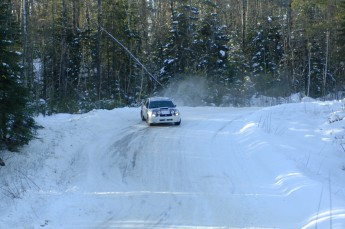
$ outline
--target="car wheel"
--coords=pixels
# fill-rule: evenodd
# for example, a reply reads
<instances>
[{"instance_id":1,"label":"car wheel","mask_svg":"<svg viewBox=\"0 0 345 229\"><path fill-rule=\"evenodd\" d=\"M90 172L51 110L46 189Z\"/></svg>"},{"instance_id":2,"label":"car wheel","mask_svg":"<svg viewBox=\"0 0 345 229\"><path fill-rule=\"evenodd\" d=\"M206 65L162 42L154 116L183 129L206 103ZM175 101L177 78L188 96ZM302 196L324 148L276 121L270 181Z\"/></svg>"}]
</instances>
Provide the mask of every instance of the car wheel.
<instances>
[{"instance_id":1,"label":"car wheel","mask_svg":"<svg viewBox=\"0 0 345 229\"><path fill-rule=\"evenodd\" d=\"M154 123L150 123L148 118L147 120L146 118L146 122L148 126L152 126L153 124Z\"/></svg>"},{"instance_id":2,"label":"car wheel","mask_svg":"<svg viewBox=\"0 0 345 229\"><path fill-rule=\"evenodd\" d=\"M173 123L176 125L180 125L181 124L181 120L178 122Z\"/></svg>"},{"instance_id":3,"label":"car wheel","mask_svg":"<svg viewBox=\"0 0 345 229\"><path fill-rule=\"evenodd\" d=\"M146 120L144 116L143 115L142 110L141 112L141 117L142 121L145 121Z\"/></svg>"}]
</instances>

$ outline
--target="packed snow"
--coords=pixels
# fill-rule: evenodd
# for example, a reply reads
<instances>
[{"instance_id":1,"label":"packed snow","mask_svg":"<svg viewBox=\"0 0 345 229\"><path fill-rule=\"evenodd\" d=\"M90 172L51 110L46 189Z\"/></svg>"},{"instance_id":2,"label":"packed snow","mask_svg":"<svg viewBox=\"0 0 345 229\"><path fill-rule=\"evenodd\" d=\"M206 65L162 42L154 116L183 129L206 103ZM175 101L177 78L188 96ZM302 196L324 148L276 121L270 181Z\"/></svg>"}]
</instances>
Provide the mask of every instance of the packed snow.
<instances>
[{"instance_id":1,"label":"packed snow","mask_svg":"<svg viewBox=\"0 0 345 229\"><path fill-rule=\"evenodd\" d=\"M1 189L0 228L285 228L345 228L345 192L344 105L343 101L323 102L314 101L279 105L265 108L197 107L180 107L182 118L181 126L167 125L148 127L139 117L140 108L122 108L111 110L95 110L85 114L59 114L35 119L45 128L39 130L38 138L16 154L5 152L1 154L7 165L0 169Z\"/></svg>"}]
</instances>

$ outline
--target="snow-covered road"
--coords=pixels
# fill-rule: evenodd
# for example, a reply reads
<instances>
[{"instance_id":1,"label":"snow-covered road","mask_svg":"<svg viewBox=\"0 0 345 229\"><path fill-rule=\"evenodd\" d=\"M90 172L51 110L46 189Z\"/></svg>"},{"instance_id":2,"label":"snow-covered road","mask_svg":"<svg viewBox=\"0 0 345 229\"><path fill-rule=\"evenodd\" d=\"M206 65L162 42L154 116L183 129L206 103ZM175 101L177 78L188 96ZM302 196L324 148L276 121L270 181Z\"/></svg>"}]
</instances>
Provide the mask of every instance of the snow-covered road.
<instances>
[{"instance_id":1,"label":"snow-covered road","mask_svg":"<svg viewBox=\"0 0 345 229\"><path fill-rule=\"evenodd\" d=\"M9 226L19 228L223 228L345 228L345 186L341 182L345 174L341 167L345 162L338 145L332 143L330 130L336 130L339 126L324 125L330 113L329 108L320 103L283 105L271 108L249 108L181 107L182 121L181 126L166 125L149 127L139 119L139 108L126 108L109 111L95 111L81 115L59 115L37 120L46 127L41 133L44 138L29 145L27 149L30 153L38 151L37 156L43 163L36 163L32 172L27 175L38 188L27 190L19 200L14 200L8 211L0 217L0 229ZM326 157L331 152L334 156Z\"/></svg>"}]
</instances>

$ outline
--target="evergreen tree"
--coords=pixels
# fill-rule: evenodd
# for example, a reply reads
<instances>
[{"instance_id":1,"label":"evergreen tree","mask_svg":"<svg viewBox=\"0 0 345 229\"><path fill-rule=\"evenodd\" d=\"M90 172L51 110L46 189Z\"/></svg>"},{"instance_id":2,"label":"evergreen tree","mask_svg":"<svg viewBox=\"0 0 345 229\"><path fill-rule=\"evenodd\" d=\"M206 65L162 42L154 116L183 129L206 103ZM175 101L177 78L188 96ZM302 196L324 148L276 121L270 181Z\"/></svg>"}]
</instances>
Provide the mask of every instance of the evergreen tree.
<instances>
[{"instance_id":1,"label":"evergreen tree","mask_svg":"<svg viewBox=\"0 0 345 229\"><path fill-rule=\"evenodd\" d=\"M232 105L239 106L247 105L246 101L250 96L254 94L254 87L250 77L251 69L244 52L242 48L242 39L234 33L233 33L229 42L229 54L228 56L229 68L228 72L229 76L232 80L230 87L232 101Z\"/></svg>"},{"instance_id":2,"label":"evergreen tree","mask_svg":"<svg viewBox=\"0 0 345 229\"><path fill-rule=\"evenodd\" d=\"M194 73L196 68L196 56L195 49L193 49L193 43L197 35L196 31L199 12L198 8L189 4L191 1L184 0L182 1L171 1L170 9L172 17L171 18L171 25L170 36L164 47L163 54L164 61L163 62L163 67L160 72L161 81L165 82L177 74L183 74Z\"/></svg>"},{"instance_id":3,"label":"evergreen tree","mask_svg":"<svg viewBox=\"0 0 345 229\"><path fill-rule=\"evenodd\" d=\"M273 18L270 16L262 19L261 23L258 24L256 31L254 31L250 46L248 49L250 54L251 60L251 65L253 77L253 81L255 82L257 92L269 96L279 96L283 87L281 87L280 82L281 79L280 68L281 63L284 56L283 49L283 44L281 36L281 26L277 22L277 18Z\"/></svg>"},{"instance_id":4,"label":"evergreen tree","mask_svg":"<svg viewBox=\"0 0 345 229\"><path fill-rule=\"evenodd\" d=\"M204 13L200 20L200 25L198 31L197 39L194 43L196 53L195 57L198 62L197 68L206 74L210 83L209 88L209 92L210 96L209 100L218 105L223 103L222 98L226 95L230 95L230 84L232 80L228 73L229 67L228 56L229 46L228 48L229 36L227 33L227 26L220 22L218 12L218 4L207 0L202 2L203 4L202 10Z\"/></svg>"},{"instance_id":5,"label":"evergreen tree","mask_svg":"<svg viewBox=\"0 0 345 229\"><path fill-rule=\"evenodd\" d=\"M12 5L10 0L0 2L0 149L8 149L12 151L16 150L21 146L28 143L34 137L37 126L29 111L28 104L28 92L23 85L23 81L20 76L20 72L21 68L18 63L21 61L20 54L17 50L20 45L20 31L17 23L16 23L12 14Z\"/></svg>"},{"instance_id":6,"label":"evergreen tree","mask_svg":"<svg viewBox=\"0 0 345 229\"><path fill-rule=\"evenodd\" d=\"M205 69L208 76L220 75L224 76L229 66L227 60L229 48L228 49L229 36L226 34L227 26L221 23L217 11L218 6L210 1L207 0L203 2L203 7L204 15L200 21L200 25L198 31L197 39L194 43L195 49L197 54L198 62L198 69Z\"/></svg>"},{"instance_id":7,"label":"evergreen tree","mask_svg":"<svg viewBox=\"0 0 345 229\"><path fill-rule=\"evenodd\" d=\"M23 75L37 101L42 97L48 106L49 113L86 111L91 109L104 107L103 102L109 102L110 107L133 104L143 96L151 95L156 89L157 84L145 75L145 71L120 47L103 33L97 25L98 22L127 48L164 84L172 78L179 80L179 76L197 75L207 79L209 84L209 103L222 104L224 96L233 100L233 104L245 104L245 100L237 102L235 97L250 97L254 94L253 85L259 94L274 96L286 96L293 92L300 92L316 97L343 90L344 86L345 63L344 58L345 0L264 0L260 1L234 0L144 0L140 1L124 0L73 1L13 0L13 14L23 19L22 29L29 32L22 34L23 48ZM33 60L41 64L41 74L31 78L33 71L32 64ZM227 41L227 36L231 30L231 42Z\"/></svg>"}]
</instances>

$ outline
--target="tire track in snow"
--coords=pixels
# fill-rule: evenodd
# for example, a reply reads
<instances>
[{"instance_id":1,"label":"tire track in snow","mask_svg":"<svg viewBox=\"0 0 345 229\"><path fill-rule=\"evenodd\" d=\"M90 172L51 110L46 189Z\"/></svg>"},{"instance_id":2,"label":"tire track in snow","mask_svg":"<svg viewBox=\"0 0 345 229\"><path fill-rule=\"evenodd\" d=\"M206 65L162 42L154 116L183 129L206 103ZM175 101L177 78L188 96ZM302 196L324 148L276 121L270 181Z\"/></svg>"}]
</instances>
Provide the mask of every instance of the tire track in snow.
<instances>
[{"instance_id":1,"label":"tire track in snow","mask_svg":"<svg viewBox=\"0 0 345 229\"><path fill-rule=\"evenodd\" d=\"M140 129L136 129L129 128L131 129L126 129L126 132L124 132L124 136L122 137L114 143L112 145L110 150L112 155L111 157L115 157L115 162L118 166L122 177L122 182L126 183L129 176L133 175L133 171L137 164L137 159L144 146L144 135L148 128Z\"/></svg>"}]
</instances>

